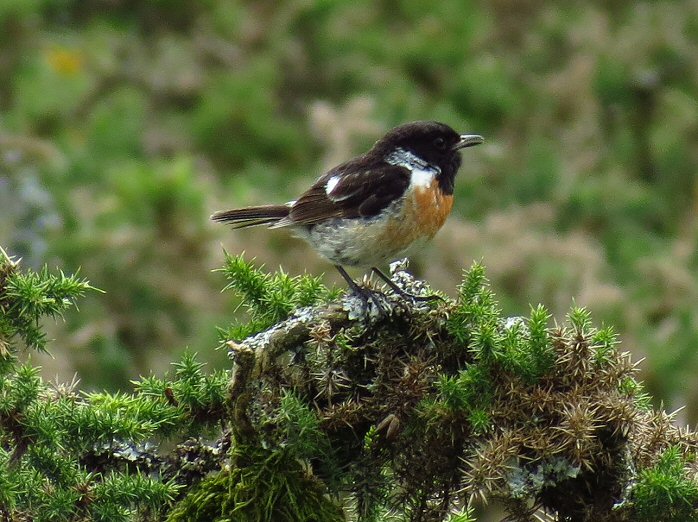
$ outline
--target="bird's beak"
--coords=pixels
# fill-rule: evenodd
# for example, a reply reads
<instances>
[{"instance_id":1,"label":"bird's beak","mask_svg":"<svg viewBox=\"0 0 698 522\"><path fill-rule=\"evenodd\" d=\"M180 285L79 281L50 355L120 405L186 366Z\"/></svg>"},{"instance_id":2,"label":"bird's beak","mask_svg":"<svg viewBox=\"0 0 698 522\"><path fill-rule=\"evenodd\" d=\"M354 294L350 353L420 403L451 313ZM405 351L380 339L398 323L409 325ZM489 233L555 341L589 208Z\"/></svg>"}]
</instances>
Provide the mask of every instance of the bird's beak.
<instances>
[{"instance_id":1,"label":"bird's beak","mask_svg":"<svg viewBox=\"0 0 698 522\"><path fill-rule=\"evenodd\" d=\"M484 143L484 138L479 135L460 135L460 139L453 147L454 150L470 147Z\"/></svg>"}]
</instances>

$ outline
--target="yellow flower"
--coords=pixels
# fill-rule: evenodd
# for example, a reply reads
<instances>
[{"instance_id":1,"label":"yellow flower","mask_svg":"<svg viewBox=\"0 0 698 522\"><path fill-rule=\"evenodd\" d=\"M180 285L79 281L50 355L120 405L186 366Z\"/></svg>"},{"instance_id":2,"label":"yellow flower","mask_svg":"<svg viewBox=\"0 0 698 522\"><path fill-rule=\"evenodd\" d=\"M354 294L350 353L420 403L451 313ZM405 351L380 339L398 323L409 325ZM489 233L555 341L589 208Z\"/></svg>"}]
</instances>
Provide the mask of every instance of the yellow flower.
<instances>
[{"instance_id":1,"label":"yellow flower","mask_svg":"<svg viewBox=\"0 0 698 522\"><path fill-rule=\"evenodd\" d=\"M83 57L80 53L72 49L58 47L46 50L46 59L50 67L57 73L61 75L73 75L77 73L82 69L83 63Z\"/></svg>"}]
</instances>

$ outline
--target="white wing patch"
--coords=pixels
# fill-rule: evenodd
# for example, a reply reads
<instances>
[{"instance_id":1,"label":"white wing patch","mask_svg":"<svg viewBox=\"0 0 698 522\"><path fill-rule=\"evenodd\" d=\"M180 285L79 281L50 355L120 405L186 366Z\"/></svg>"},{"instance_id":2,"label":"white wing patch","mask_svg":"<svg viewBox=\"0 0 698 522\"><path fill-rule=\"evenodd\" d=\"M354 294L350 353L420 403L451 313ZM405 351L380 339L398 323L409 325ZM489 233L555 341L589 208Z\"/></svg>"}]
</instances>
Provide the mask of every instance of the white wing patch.
<instances>
[{"instance_id":1,"label":"white wing patch","mask_svg":"<svg viewBox=\"0 0 698 522\"><path fill-rule=\"evenodd\" d=\"M325 190L327 195L330 196L331 193L339 182L340 178L338 175L336 175L332 177L327 181Z\"/></svg>"},{"instance_id":2,"label":"white wing patch","mask_svg":"<svg viewBox=\"0 0 698 522\"><path fill-rule=\"evenodd\" d=\"M403 167L410 171L411 175L410 185L413 187L421 187L426 188L430 186L434 179L440 172L439 168L428 163L409 151L402 148L398 148L386 158L386 162L392 165Z\"/></svg>"},{"instance_id":3,"label":"white wing patch","mask_svg":"<svg viewBox=\"0 0 698 522\"><path fill-rule=\"evenodd\" d=\"M325 188L326 193L329 199L335 202L339 202L347 199L353 196L355 193L348 193L341 196L337 196L332 194L335 189L342 178L338 174L330 178L327 182Z\"/></svg>"}]
</instances>

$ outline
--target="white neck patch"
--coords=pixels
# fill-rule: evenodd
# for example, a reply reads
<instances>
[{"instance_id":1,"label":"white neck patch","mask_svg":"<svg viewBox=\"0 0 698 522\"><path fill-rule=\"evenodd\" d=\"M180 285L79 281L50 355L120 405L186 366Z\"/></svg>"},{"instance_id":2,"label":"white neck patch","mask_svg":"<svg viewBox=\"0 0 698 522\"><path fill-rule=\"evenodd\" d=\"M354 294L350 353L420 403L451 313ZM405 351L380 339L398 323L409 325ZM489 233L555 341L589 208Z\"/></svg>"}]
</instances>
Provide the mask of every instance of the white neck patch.
<instances>
[{"instance_id":1,"label":"white neck patch","mask_svg":"<svg viewBox=\"0 0 698 522\"><path fill-rule=\"evenodd\" d=\"M397 148L384 159L389 164L405 168L411 172L411 186L429 187L435 178L441 171L439 167L431 165L411 152L402 148Z\"/></svg>"}]
</instances>

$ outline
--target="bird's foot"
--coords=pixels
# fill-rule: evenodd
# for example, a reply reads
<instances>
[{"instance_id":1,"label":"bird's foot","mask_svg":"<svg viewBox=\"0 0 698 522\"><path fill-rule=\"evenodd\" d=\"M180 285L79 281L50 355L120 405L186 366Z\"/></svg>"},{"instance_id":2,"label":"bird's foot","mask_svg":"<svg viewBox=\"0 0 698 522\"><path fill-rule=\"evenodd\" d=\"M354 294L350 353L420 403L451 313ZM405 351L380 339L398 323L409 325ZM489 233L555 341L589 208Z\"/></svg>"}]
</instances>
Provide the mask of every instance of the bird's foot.
<instances>
[{"instance_id":1,"label":"bird's foot","mask_svg":"<svg viewBox=\"0 0 698 522\"><path fill-rule=\"evenodd\" d=\"M438 300L446 302L444 298L436 294L424 295L418 295L405 291L400 287L388 276L379 269L373 266L372 270L394 293L406 299L409 299L415 302L429 302ZM398 262L391 264L391 273L394 275L399 272L404 272L404 268L406 268L406 259Z\"/></svg>"},{"instance_id":2,"label":"bird's foot","mask_svg":"<svg viewBox=\"0 0 698 522\"><path fill-rule=\"evenodd\" d=\"M369 322L378 321L388 318L393 313L391 303L383 293L366 287L357 285L356 288L351 288L348 297L345 301L345 308L348 310L350 319L366 318Z\"/></svg>"},{"instance_id":3,"label":"bird's foot","mask_svg":"<svg viewBox=\"0 0 698 522\"><path fill-rule=\"evenodd\" d=\"M337 265L336 268L347 282L350 290L350 296L356 297L362 304L360 310L350 307L349 312L350 318L357 318L362 315L378 319L383 318L390 314L390 306L386 299L385 295L366 286L360 286L350 277L342 267Z\"/></svg>"}]
</instances>

